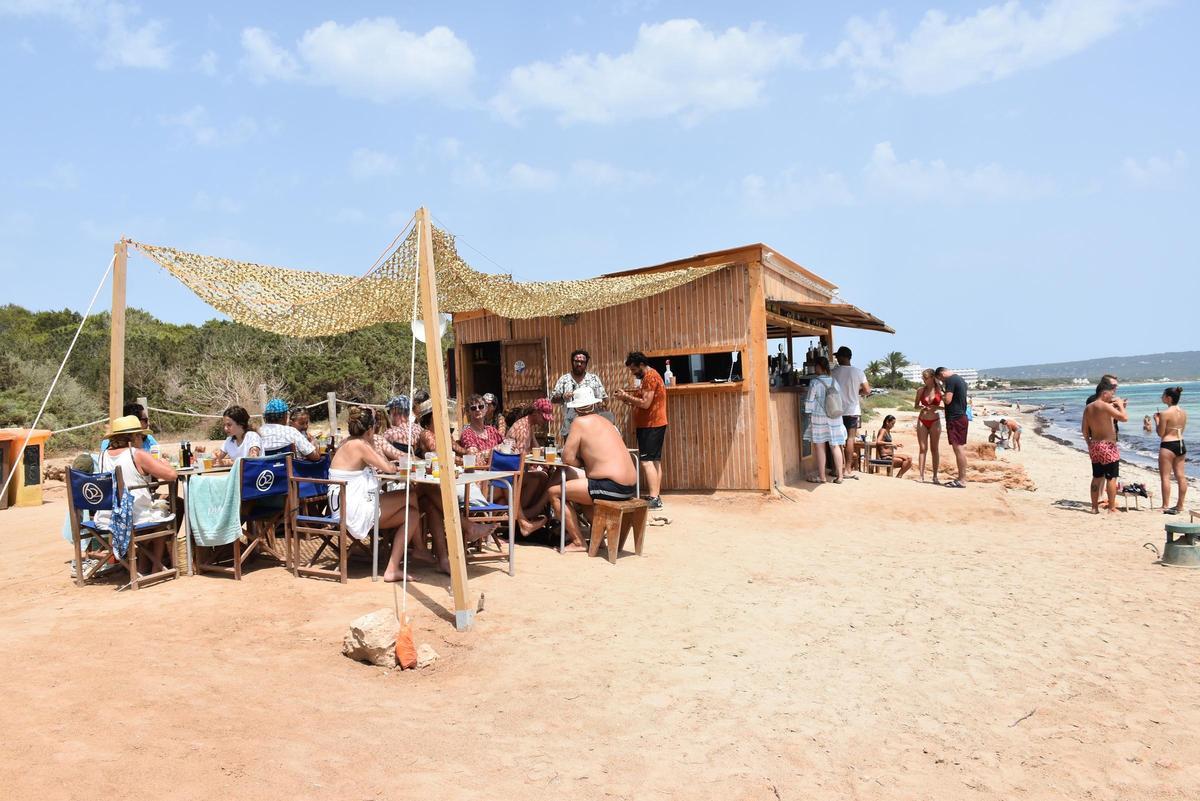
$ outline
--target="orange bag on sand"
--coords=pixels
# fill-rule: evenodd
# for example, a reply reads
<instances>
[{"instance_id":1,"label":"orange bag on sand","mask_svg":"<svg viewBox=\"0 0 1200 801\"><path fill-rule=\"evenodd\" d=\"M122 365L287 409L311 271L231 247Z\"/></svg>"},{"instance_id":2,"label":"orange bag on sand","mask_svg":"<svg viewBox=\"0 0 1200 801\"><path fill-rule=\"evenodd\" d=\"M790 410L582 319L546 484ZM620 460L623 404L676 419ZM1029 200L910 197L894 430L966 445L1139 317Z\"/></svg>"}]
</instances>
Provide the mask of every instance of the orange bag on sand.
<instances>
[{"instance_id":1,"label":"orange bag on sand","mask_svg":"<svg viewBox=\"0 0 1200 801\"><path fill-rule=\"evenodd\" d=\"M415 669L418 663L416 649L412 635L411 624L402 624L396 637L395 653L397 664L403 669Z\"/></svg>"}]
</instances>

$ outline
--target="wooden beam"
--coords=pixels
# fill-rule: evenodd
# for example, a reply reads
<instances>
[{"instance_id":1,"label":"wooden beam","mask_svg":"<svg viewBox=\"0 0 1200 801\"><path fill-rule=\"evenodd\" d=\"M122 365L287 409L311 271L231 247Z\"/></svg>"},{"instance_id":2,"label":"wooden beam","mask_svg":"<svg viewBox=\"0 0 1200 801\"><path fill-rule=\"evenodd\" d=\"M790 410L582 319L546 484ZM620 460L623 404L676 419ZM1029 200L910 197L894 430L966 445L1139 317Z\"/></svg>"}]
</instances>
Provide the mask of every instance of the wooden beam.
<instances>
[{"instance_id":1,"label":"wooden beam","mask_svg":"<svg viewBox=\"0 0 1200 801\"><path fill-rule=\"evenodd\" d=\"M126 242L122 240L114 245L114 261L112 279L112 295L110 337L110 368L108 402L110 420L120 417L123 406L126 303L126 284L128 251Z\"/></svg>"},{"instance_id":2,"label":"wooden beam","mask_svg":"<svg viewBox=\"0 0 1200 801\"><path fill-rule=\"evenodd\" d=\"M762 262L754 261L748 265L749 338L745 360L749 368L744 377L751 387L752 409L752 426L754 442L756 488L766 492L771 492L772 461L770 439L769 376L767 346L767 327L765 289Z\"/></svg>"},{"instance_id":3,"label":"wooden beam","mask_svg":"<svg viewBox=\"0 0 1200 801\"><path fill-rule=\"evenodd\" d=\"M437 453L441 468L439 483L451 573L456 628L461 631L469 628L473 620L475 610L468 597L466 564L455 484L455 456L451 444L446 384L442 353L437 288L429 211L423 207L417 211L419 245L418 252L421 310L424 321L430 393L433 407L433 419Z\"/></svg>"},{"instance_id":4,"label":"wooden beam","mask_svg":"<svg viewBox=\"0 0 1200 801\"><path fill-rule=\"evenodd\" d=\"M812 325L770 312L765 312L765 319L770 324L789 329L800 335L813 336L821 336L827 331L825 327Z\"/></svg>"}]
</instances>

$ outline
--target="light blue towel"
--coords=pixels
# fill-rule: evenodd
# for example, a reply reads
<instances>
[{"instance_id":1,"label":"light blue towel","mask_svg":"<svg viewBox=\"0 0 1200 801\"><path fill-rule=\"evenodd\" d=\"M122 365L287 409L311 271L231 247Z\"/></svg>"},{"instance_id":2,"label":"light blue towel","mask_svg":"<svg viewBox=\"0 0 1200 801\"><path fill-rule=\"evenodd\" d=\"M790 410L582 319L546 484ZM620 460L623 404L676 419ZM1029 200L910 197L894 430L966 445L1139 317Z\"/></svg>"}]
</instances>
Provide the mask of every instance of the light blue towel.
<instances>
[{"instance_id":1,"label":"light blue towel","mask_svg":"<svg viewBox=\"0 0 1200 801\"><path fill-rule=\"evenodd\" d=\"M231 543L241 535L240 506L240 459L235 461L230 473L209 475L195 475L188 481L187 508L190 532L195 544L205 547L212 547Z\"/></svg>"}]
</instances>

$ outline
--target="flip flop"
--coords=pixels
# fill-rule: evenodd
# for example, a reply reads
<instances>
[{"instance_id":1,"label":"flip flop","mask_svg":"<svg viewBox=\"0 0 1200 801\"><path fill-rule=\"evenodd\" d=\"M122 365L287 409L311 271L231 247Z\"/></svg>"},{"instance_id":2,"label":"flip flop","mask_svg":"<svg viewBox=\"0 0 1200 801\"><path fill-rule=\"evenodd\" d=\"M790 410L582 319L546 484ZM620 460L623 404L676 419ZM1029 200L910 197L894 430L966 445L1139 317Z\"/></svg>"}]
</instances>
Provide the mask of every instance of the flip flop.
<instances>
[{"instance_id":1,"label":"flip flop","mask_svg":"<svg viewBox=\"0 0 1200 801\"><path fill-rule=\"evenodd\" d=\"M965 488L965 485L956 479L944 483L942 486L953 488Z\"/></svg>"}]
</instances>

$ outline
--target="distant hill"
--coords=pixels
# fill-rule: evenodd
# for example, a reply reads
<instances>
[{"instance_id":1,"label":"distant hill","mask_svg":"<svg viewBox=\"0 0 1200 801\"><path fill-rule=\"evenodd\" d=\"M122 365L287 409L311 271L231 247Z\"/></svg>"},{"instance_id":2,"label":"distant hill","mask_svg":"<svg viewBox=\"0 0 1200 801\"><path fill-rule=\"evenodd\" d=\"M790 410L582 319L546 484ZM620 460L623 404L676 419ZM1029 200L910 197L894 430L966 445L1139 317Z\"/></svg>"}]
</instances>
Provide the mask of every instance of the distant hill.
<instances>
[{"instance_id":1,"label":"distant hill","mask_svg":"<svg viewBox=\"0 0 1200 801\"><path fill-rule=\"evenodd\" d=\"M1123 380L1149 380L1163 378L1178 380L1188 380L1200 378L1200 350L1130 356L1118 356L1078 361L981 369L979 374L994 378L1012 379L1087 378L1092 383L1105 373L1113 373Z\"/></svg>"}]
</instances>

